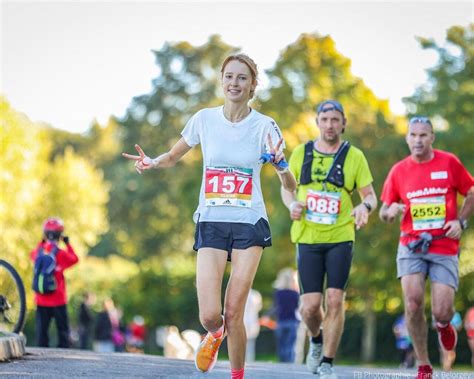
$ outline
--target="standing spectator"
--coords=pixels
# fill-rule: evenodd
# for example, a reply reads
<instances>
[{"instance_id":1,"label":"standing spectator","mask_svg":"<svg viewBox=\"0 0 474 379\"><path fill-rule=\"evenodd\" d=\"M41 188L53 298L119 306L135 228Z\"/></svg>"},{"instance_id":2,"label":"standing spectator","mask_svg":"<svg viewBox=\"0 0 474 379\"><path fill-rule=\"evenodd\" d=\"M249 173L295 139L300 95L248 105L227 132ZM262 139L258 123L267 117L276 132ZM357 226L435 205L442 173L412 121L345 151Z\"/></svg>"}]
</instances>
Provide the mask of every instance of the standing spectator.
<instances>
[{"instance_id":1,"label":"standing spectator","mask_svg":"<svg viewBox=\"0 0 474 379\"><path fill-rule=\"evenodd\" d=\"M109 310L109 316L111 321L112 329L112 340L114 347L114 352L121 352L125 351L125 335L126 329L122 322L122 313L123 315L122 309L116 308L112 301L112 306Z\"/></svg>"},{"instance_id":2,"label":"standing spectator","mask_svg":"<svg viewBox=\"0 0 474 379\"><path fill-rule=\"evenodd\" d=\"M108 298L103 301L103 309L97 316L94 335L95 339L94 346L94 351L102 353L107 353L114 352L114 345L112 341L112 324L110 316L110 311L114 308L114 304L112 299Z\"/></svg>"},{"instance_id":3,"label":"standing spectator","mask_svg":"<svg viewBox=\"0 0 474 379\"><path fill-rule=\"evenodd\" d=\"M414 367L415 361L414 353L413 348L407 327L404 314L401 314L395 321L393 325L393 330L395 337L397 350L400 352L400 368L410 368Z\"/></svg>"},{"instance_id":4,"label":"standing spectator","mask_svg":"<svg viewBox=\"0 0 474 379\"><path fill-rule=\"evenodd\" d=\"M277 321L276 335L277 343L277 349L278 357L280 362L295 362L295 345L299 320L297 316L298 312L299 296L294 270L290 268L284 268L278 272L277 278L273 285L275 289L274 296L274 305Z\"/></svg>"},{"instance_id":5,"label":"standing spectator","mask_svg":"<svg viewBox=\"0 0 474 379\"><path fill-rule=\"evenodd\" d=\"M251 289L247 298L244 313L244 324L247 336L246 357L246 362L254 362L256 354L256 341L260 331L259 313L262 308L262 296L257 290Z\"/></svg>"},{"instance_id":6,"label":"standing spectator","mask_svg":"<svg viewBox=\"0 0 474 379\"><path fill-rule=\"evenodd\" d=\"M474 179L461 162L454 154L433 148L435 137L433 126L428 117L417 116L410 119L405 139L411 154L393 166L385 181L381 198L383 202L379 215L382 221L390 223L396 220L398 215L402 215L400 227L401 231L397 255L397 276L401 281L407 324L418 363L418 379L432 379L433 372L428 353L428 336L425 312L425 290L427 278L431 280L431 308L436 324L440 344L448 351L455 349L457 341L457 331L450 323L454 313L454 300L459 281L459 273L458 269L460 242L463 232L468 227L468 219L474 211ZM466 198L458 211L458 194Z\"/></svg>"},{"instance_id":7,"label":"standing spectator","mask_svg":"<svg viewBox=\"0 0 474 379\"><path fill-rule=\"evenodd\" d=\"M54 317L58 333L58 347L65 348L70 348L69 331L69 326L67 310L67 301L66 284L64 275L64 271L78 262L78 258L74 250L70 244L68 236L63 236L64 228L63 222L58 218L48 218L43 225L43 239L31 253L30 256L35 265L35 269L33 283L33 288L35 292L34 300L36 305L36 334L38 347L49 347L49 337L48 333L50 322ZM64 250L59 248L58 244L61 239L67 248Z\"/></svg>"},{"instance_id":8,"label":"standing spectator","mask_svg":"<svg viewBox=\"0 0 474 379\"><path fill-rule=\"evenodd\" d=\"M90 339L94 318L93 313L91 309L95 302L95 294L86 291L83 295L83 299L80 305L79 309L78 318L79 340L79 348L85 350L90 348Z\"/></svg>"},{"instance_id":9,"label":"standing spectator","mask_svg":"<svg viewBox=\"0 0 474 379\"><path fill-rule=\"evenodd\" d=\"M129 352L143 353L144 342L146 335L146 329L144 319L141 315L135 315L132 322L129 324L128 328L129 334L127 343Z\"/></svg>"},{"instance_id":10,"label":"standing spectator","mask_svg":"<svg viewBox=\"0 0 474 379\"><path fill-rule=\"evenodd\" d=\"M470 307L466 313L464 320L464 326L466 333L469 347L471 351L471 364L473 368L474 366L474 306Z\"/></svg>"}]
</instances>

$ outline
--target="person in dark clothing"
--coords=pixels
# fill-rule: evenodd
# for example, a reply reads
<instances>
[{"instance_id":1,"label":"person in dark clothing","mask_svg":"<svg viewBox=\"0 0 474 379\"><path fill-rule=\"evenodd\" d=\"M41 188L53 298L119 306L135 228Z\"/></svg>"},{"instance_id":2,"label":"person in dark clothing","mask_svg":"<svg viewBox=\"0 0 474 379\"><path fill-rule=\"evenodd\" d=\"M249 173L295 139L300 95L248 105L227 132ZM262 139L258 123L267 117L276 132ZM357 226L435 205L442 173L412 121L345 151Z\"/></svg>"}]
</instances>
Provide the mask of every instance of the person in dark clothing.
<instances>
[{"instance_id":1,"label":"person in dark clothing","mask_svg":"<svg viewBox=\"0 0 474 379\"><path fill-rule=\"evenodd\" d=\"M90 349L90 339L94 318L93 312L90 307L95 303L95 294L86 291L83 295L83 300L80 305L78 316L79 347L79 348L83 350Z\"/></svg>"},{"instance_id":2,"label":"person in dark clothing","mask_svg":"<svg viewBox=\"0 0 474 379\"><path fill-rule=\"evenodd\" d=\"M295 272L290 268L285 268L280 271L274 284L275 291L274 294L274 311L276 315L277 325L275 332L277 343L277 351L280 362L294 362L295 358L295 344L299 322L298 315L299 295L295 278Z\"/></svg>"},{"instance_id":3,"label":"person in dark clothing","mask_svg":"<svg viewBox=\"0 0 474 379\"><path fill-rule=\"evenodd\" d=\"M112 324L110 316L110 309L114 306L112 299L105 299L103 305L103 310L97 315L94 332L94 351L99 352L105 353L114 352L114 345L112 341Z\"/></svg>"}]
</instances>

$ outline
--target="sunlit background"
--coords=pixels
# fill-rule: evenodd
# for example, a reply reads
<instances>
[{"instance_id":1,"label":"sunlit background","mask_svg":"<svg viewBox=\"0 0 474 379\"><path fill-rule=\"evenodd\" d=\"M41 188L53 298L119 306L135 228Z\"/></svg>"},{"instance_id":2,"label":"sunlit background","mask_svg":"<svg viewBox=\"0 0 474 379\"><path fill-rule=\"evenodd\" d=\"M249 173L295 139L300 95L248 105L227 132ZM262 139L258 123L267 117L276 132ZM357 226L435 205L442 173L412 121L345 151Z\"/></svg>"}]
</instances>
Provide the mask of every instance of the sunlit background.
<instances>
[{"instance_id":1,"label":"sunlit background","mask_svg":"<svg viewBox=\"0 0 474 379\"><path fill-rule=\"evenodd\" d=\"M283 131L289 150L315 136L314 105L326 98L336 98L344 104L348 119L347 138L364 150L374 175L377 194L391 165L408 153L403 137L407 115L424 114L433 118L438 133L436 147L455 152L473 174L474 87L472 2L249 2L104 2L82 1L42 2L2 1L1 8L0 181L0 257L8 259L20 272L27 288L30 311L26 329L29 344L35 344L29 253L41 239L41 225L46 216L57 215L65 221L67 234L82 261L67 272L70 320L74 330L81 293L87 289L97 294L96 311L105 297L112 296L123 312L123 322L128 324L137 313L142 315L150 332L145 352L162 353L154 339L154 328L168 324L200 331L194 283L195 254L192 250L194 227L191 216L197 203L201 172L200 151L192 151L176 169L137 176L131 165L119 156L122 151L133 152L133 143L140 143L150 155L159 155L175 142L189 117L200 108L222 104L218 72L223 58L232 51L245 51L260 67L260 86L252 106L275 119ZM374 214L369 225L357 234L356 251L347 296L347 323L338 359L397 365L392 323L403 310L399 281L394 276L398 226L382 225ZM263 294L263 314L272 308L272 283L281 267L294 267L294 249L289 240L289 216L280 199L278 180L270 169L261 174L275 246L266 249L253 287ZM455 307L462 315L474 302L474 235L471 229L464 234L460 268L461 282ZM272 331L263 327L257 345L257 359L275 359ZM466 367L470 360L464 332L459 334L458 362ZM435 341L430 346L432 356L438 354Z\"/></svg>"}]
</instances>

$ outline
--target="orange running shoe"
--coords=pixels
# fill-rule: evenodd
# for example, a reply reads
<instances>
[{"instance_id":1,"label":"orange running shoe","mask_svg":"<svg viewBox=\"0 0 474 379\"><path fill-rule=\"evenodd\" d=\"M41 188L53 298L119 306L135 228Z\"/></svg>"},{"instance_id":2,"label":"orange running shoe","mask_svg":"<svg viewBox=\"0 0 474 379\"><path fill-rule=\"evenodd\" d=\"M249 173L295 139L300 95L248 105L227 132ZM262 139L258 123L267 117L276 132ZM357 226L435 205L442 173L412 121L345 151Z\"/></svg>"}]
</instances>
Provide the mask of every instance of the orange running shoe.
<instances>
[{"instance_id":1,"label":"orange running shoe","mask_svg":"<svg viewBox=\"0 0 474 379\"><path fill-rule=\"evenodd\" d=\"M195 365L198 370L202 372L207 372L211 370L214 366L217 360L219 348L222 342L226 336L225 328L220 338L215 338L209 331L199 346L196 352L195 359Z\"/></svg>"}]
</instances>

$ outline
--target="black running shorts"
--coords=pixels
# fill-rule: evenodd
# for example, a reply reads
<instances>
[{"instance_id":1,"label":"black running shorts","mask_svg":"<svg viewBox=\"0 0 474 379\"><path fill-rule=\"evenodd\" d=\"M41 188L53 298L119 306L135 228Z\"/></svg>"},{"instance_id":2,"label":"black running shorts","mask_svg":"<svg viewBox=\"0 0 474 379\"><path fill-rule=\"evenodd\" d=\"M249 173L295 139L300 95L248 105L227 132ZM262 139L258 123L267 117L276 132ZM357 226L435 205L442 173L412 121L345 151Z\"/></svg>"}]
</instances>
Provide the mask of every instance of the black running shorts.
<instances>
[{"instance_id":1,"label":"black running shorts","mask_svg":"<svg viewBox=\"0 0 474 379\"><path fill-rule=\"evenodd\" d=\"M228 261L231 260L232 249L246 249L253 246L262 246L263 248L271 246L271 234L269 224L264 218L260 218L256 224L244 223L220 222L198 222L196 226L195 241L193 249L196 250L207 247L228 251Z\"/></svg>"},{"instance_id":2,"label":"black running shorts","mask_svg":"<svg viewBox=\"0 0 474 379\"><path fill-rule=\"evenodd\" d=\"M317 292L322 293L324 286L324 281L326 276L326 288L335 288L345 290L348 280L351 264L353 252L353 241L346 241L348 242L317 244L297 244L297 257L296 255L299 277L301 294Z\"/></svg>"}]
</instances>

